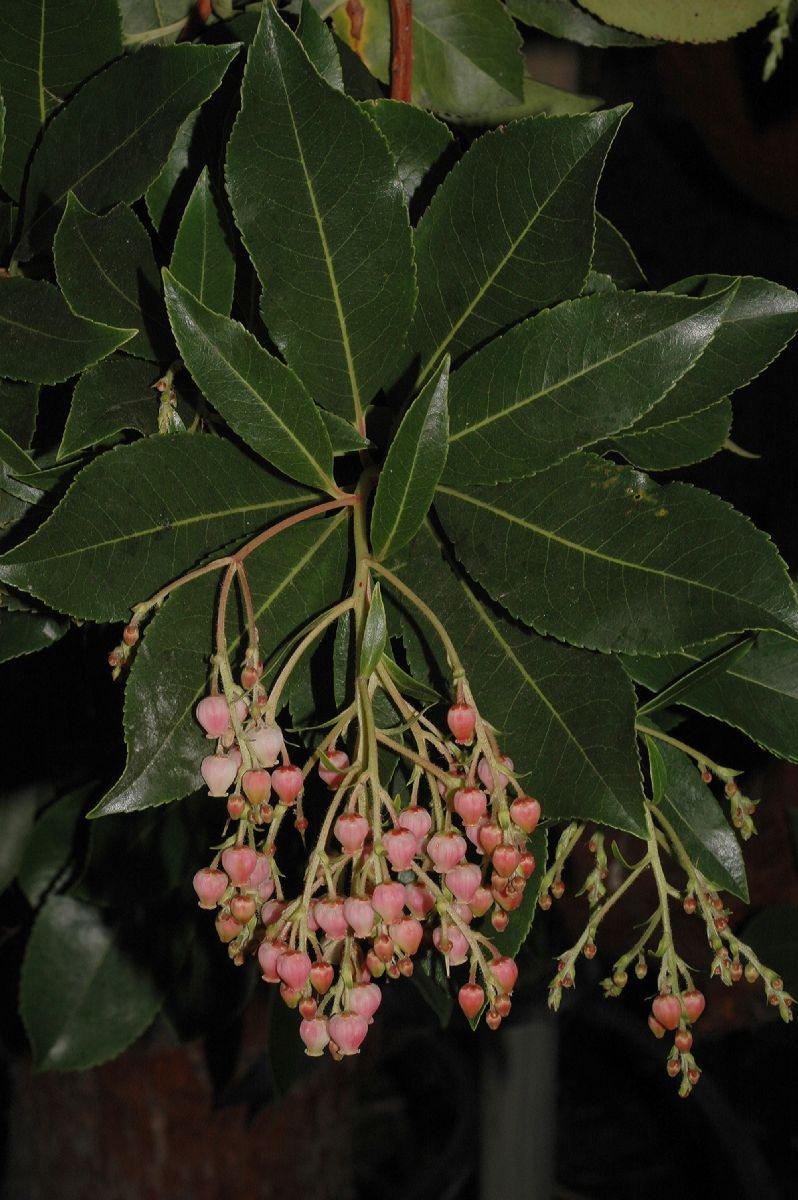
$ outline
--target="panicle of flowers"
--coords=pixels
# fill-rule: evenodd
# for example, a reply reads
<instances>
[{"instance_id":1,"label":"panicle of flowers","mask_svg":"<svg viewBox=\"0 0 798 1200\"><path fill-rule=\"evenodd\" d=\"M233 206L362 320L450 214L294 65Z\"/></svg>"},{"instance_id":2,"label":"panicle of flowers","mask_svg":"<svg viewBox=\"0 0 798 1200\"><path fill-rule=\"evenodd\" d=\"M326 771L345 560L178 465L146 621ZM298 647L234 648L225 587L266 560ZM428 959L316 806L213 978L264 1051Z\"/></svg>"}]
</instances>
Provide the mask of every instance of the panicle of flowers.
<instances>
[{"instance_id":1,"label":"panicle of flowers","mask_svg":"<svg viewBox=\"0 0 798 1200\"><path fill-rule=\"evenodd\" d=\"M787 1021L792 1020L792 1000L776 973L762 964L753 949L736 937L729 925L729 912L715 887L694 864L672 823L655 803L646 802L647 837L643 855L636 864L626 864L617 851L618 867L628 872L608 897L604 882L608 874L603 834L596 830L587 844L596 861L578 894L587 894L590 911L588 922L578 941L560 956L549 990L549 1007L558 1009L565 989L574 987L579 956L591 959L597 953L596 938L600 924L619 899L647 872L654 876L658 901L635 943L615 963L601 985L607 998L619 996L628 982L630 967L639 981L647 978L650 958L660 962L648 1023L651 1032L660 1039L672 1032L673 1042L665 1064L669 1076L680 1080L679 1095L688 1096L702 1074L692 1053L693 1039L692 1027L705 1010L706 997L695 985L690 968L676 950L670 911L671 901L679 901L687 914L701 917L713 956L709 972L728 986L745 978L751 984L762 978L767 1002ZM541 881L540 905L545 908L564 894L563 867L584 833L585 825L573 821L562 833L551 865ZM699 765L704 782L710 782L714 775L724 781L724 789L738 809L745 801L732 778L734 773L713 764L711 771L702 758ZM682 889L675 887L663 865L663 855L668 855L683 876ZM734 821L744 837L754 830Z\"/></svg>"}]
</instances>

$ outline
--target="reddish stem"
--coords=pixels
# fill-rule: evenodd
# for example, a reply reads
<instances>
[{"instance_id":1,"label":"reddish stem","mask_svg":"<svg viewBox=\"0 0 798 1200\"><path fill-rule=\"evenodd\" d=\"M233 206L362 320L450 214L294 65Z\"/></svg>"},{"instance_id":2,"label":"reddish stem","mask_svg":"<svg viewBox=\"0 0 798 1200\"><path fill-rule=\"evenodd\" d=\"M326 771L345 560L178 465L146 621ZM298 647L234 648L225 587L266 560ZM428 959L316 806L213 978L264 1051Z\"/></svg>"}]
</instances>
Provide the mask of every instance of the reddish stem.
<instances>
[{"instance_id":1,"label":"reddish stem","mask_svg":"<svg viewBox=\"0 0 798 1200\"><path fill-rule=\"evenodd\" d=\"M410 103L412 90L413 56L412 21L412 0L390 0L392 48L391 71L391 99Z\"/></svg>"},{"instance_id":2,"label":"reddish stem","mask_svg":"<svg viewBox=\"0 0 798 1200\"><path fill-rule=\"evenodd\" d=\"M284 519L261 533L248 542L233 555L229 556L228 560L239 564L254 550L271 538L301 522L318 515L338 509L357 504L360 498L357 494L344 496L339 500L332 500L312 506Z\"/></svg>"}]
</instances>

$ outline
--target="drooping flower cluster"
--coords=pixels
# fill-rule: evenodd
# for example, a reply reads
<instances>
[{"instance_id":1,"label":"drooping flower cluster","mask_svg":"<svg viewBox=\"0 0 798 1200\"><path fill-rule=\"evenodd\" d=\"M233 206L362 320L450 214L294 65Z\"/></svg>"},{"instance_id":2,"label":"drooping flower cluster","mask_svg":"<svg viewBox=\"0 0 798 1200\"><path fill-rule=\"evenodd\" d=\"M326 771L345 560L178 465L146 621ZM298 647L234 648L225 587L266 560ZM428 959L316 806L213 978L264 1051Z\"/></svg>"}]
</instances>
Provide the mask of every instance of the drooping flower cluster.
<instances>
[{"instance_id":1,"label":"drooping flower cluster","mask_svg":"<svg viewBox=\"0 0 798 1200\"><path fill-rule=\"evenodd\" d=\"M216 929L237 964L256 951L264 981L278 985L284 1002L301 1013L299 1032L309 1055L320 1055L326 1048L336 1057L357 1053L382 997L375 980L413 974L415 956L429 943L450 968L468 967L457 998L464 1013L473 1020L486 1008L486 1022L495 1029L509 1012L518 972L514 960L498 952L479 922L491 932L504 930L536 866L526 840L539 821L540 805L517 784L512 762L500 753L491 730L480 717L464 679L457 681L458 701L449 708L445 731L407 701L386 672L374 675L414 737L414 750L377 727L365 689L300 768L291 761L285 739L274 719L274 705L259 682L258 664L248 663L235 695L213 694L199 702L195 716L217 749L202 760L201 771L210 795L224 799L229 819L222 844L210 865L196 873L193 884L202 907L217 911ZM278 834L288 832L289 814L295 829L316 835L299 887L289 896L278 862ZM376 744L390 749L408 765L408 795L392 798L379 779Z\"/></svg>"}]
</instances>

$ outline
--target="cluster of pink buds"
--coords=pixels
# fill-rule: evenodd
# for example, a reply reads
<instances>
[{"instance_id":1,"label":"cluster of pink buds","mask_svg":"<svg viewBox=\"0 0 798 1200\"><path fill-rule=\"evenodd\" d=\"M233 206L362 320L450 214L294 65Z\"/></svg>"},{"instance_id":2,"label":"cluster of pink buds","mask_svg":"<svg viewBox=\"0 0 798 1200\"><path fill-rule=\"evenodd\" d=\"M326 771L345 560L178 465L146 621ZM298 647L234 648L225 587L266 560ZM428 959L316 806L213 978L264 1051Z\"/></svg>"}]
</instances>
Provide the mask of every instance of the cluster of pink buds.
<instances>
[{"instance_id":1,"label":"cluster of pink buds","mask_svg":"<svg viewBox=\"0 0 798 1200\"><path fill-rule=\"evenodd\" d=\"M442 956L447 969L465 966L467 975L457 992L461 1009L472 1021L486 1009L486 1022L494 1030L508 1014L518 973L515 962L498 951L490 937L505 929L536 866L526 842L540 818L540 804L518 786L512 762L502 754L461 679L443 730L408 702L390 678L376 673L374 678L402 713L412 744L395 740L376 726L374 712L354 703L301 767L292 763L257 668L243 668L240 688L208 696L197 705L196 718L216 747L200 764L209 794L225 801L228 821L220 848L209 866L195 874L194 885L201 907L216 911L216 929L235 964L256 952L264 981L278 985L283 1001L300 1014L299 1033L310 1056L357 1054L382 998L376 980L412 975L415 955L428 947ZM277 860L277 836L291 812L295 829L316 839L304 852L305 874L289 896ZM407 761L408 791L403 802L383 788L373 751L379 742Z\"/></svg>"}]
</instances>

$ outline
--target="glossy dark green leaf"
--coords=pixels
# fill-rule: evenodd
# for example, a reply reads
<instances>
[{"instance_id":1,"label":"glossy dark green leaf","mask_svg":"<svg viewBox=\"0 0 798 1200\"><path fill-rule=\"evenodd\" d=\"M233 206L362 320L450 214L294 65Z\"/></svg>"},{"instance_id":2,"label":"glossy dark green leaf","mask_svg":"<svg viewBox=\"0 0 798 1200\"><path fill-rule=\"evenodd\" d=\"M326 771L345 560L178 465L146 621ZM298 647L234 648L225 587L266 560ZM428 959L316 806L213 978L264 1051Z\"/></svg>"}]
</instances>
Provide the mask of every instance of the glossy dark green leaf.
<instances>
[{"instance_id":1,"label":"glossy dark green leaf","mask_svg":"<svg viewBox=\"0 0 798 1200\"><path fill-rule=\"evenodd\" d=\"M19 885L31 906L37 907L65 870L73 851L77 828L93 785L70 792L49 805L38 818L25 846L18 874Z\"/></svg>"},{"instance_id":2,"label":"glossy dark green leaf","mask_svg":"<svg viewBox=\"0 0 798 1200\"><path fill-rule=\"evenodd\" d=\"M718 673L726 671L748 654L760 635L748 634L733 641L694 666L688 669L638 708L638 717L654 712L675 704L683 694ZM664 656L658 661L666 662L674 658L681 659L681 656ZM643 662L647 661L646 656L641 656ZM627 662L628 658L622 657L622 661Z\"/></svg>"},{"instance_id":3,"label":"glossy dark green leaf","mask_svg":"<svg viewBox=\"0 0 798 1200\"><path fill-rule=\"evenodd\" d=\"M640 432L632 432L614 437L610 444L631 464L647 471L670 470L707 459L722 449L729 435L733 417L731 402L724 397L702 410L685 415L675 415L670 419L665 410L670 407L667 397L651 414L643 418L646 428ZM674 396L672 412L681 407L678 397ZM659 426L651 423L656 419L663 421Z\"/></svg>"},{"instance_id":4,"label":"glossy dark green leaf","mask_svg":"<svg viewBox=\"0 0 798 1200\"><path fill-rule=\"evenodd\" d=\"M25 226L17 255L23 260L49 243L70 189L91 211L100 211L118 202L131 202L141 196L158 175L184 119L216 89L237 48L233 47L182 46L150 47L115 62L86 83L75 98L48 124L32 163L26 191Z\"/></svg>"},{"instance_id":5,"label":"glossy dark green leaf","mask_svg":"<svg viewBox=\"0 0 798 1200\"><path fill-rule=\"evenodd\" d=\"M183 362L210 403L251 448L284 473L308 485L331 493L337 490L332 478L333 456L329 436L318 409L295 374L279 360L268 353L242 325L205 307L168 272L163 272L168 311Z\"/></svg>"},{"instance_id":6,"label":"glossy dark green leaf","mask_svg":"<svg viewBox=\"0 0 798 1200\"><path fill-rule=\"evenodd\" d=\"M235 272L235 258L225 234L218 206L212 192L207 167L203 169L186 207L178 232L170 266L171 274L207 308L215 312L228 316L232 306Z\"/></svg>"},{"instance_id":7,"label":"glossy dark green leaf","mask_svg":"<svg viewBox=\"0 0 798 1200\"><path fill-rule=\"evenodd\" d=\"M160 172L146 190L145 201L148 213L155 229L160 232L165 219L170 213L176 230L179 224L178 211L181 216L189 200L199 174L199 168L193 165L193 144L202 114L198 109L190 115L179 128Z\"/></svg>"},{"instance_id":8,"label":"glossy dark green leaf","mask_svg":"<svg viewBox=\"0 0 798 1200\"><path fill-rule=\"evenodd\" d=\"M314 399L356 423L395 363L412 313L414 290L410 225L394 165L385 141L355 101L329 87L313 69L299 43L270 6L264 4L258 35L250 50L242 92L242 108L230 140L227 161L228 187L237 223L263 284L263 313L269 332Z\"/></svg>"},{"instance_id":9,"label":"glossy dark green leaf","mask_svg":"<svg viewBox=\"0 0 798 1200\"><path fill-rule=\"evenodd\" d=\"M38 405L39 387L29 384L0 378L0 429L9 436L21 447L26 450L30 448L35 430Z\"/></svg>"},{"instance_id":10,"label":"glossy dark green leaf","mask_svg":"<svg viewBox=\"0 0 798 1200\"><path fill-rule=\"evenodd\" d=\"M616 659L576 649L536 635L483 603L463 579L458 579L442 558L437 544L426 525L405 553L397 571L436 613L443 615L481 710L498 730L502 748L511 756L527 791L538 798L546 815L555 818L583 818L644 835L643 793L634 733L635 697ZM430 654L438 653L437 638L416 610L392 591L404 614L402 633L413 675L427 680ZM452 685L444 670L433 673L432 680L444 691Z\"/></svg>"},{"instance_id":11,"label":"glossy dark green leaf","mask_svg":"<svg viewBox=\"0 0 798 1200\"><path fill-rule=\"evenodd\" d=\"M0 608L0 663L50 647L64 635L68 628L68 623L53 615L34 612L10 612Z\"/></svg>"},{"instance_id":12,"label":"glossy dark green leaf","mask_svg":"<svg viewBox=\"0 0 798 1200\"><path fill-rule=\"evenodd\" d=\"M444 479L492 482L523 478L632 423L668 391L710 345L722 317L729 293L705 302L650 294L609 292L568 301L517 326L470 357L452 376L450 391L450 439Z\"/></svg>"},{"instance_id":13,"label":"glossy dark green leaf","mask_svg":"<svg viewBox=\"0 0 798 1200\"><path fill-rule=\"evenodd\" d=\"M514 16L526 24L539 29L550 35L583 45L603 48L619 46L624 47L639 47L653 44L646 39L604 23L587 13L573 0L507 0L508 7Z\"/></svg>"},{"instance_id":14,"label":"glossy dark green leaf","mask_svg":"<svg viewBox=\"0 0 798 1200\"><path fill-rule=\"evenodd\" d=\"M209 745L193 715L197 703L207 692L218 576L206 576L190 583L173 594L147 628L135 658L126 687L124 724L128 755L124 774L98 805L93 814L124 813L165 804L203 786L198 767ZM339 599L346 565L347 520L342 514L328 520L308 522L285 532L251 554L247 560L247 571L264 652L267 657L310 618ZM227 646L234 662L244 650L240 630L231 627Z\"/></svg>"},{"instance_id":15,"label":"glossy dark green leaf","mask_svg":"<svg viewBox=\"0 0 798 1200\"><path fill-rule=\"evenodd\" d=\"M300 18L296 33L310 61L325 81L339 91L343 91L343 76L340 59L333 35L314 7L310 0L302 0Z\"/></svg>"},{"instance_id":16,"label":"glossy dark green leaf","mask_svg":"<svg viewBox=\"0 0 798 1200\"><path fill-rule=\"evenodd\" d=\"M385 652L382 657L381 663L385 668L393 681L404 695L416 698L427 704L440 703L443 698L437 691L426 684L410 675L405 671Z\"/></svg>"},{"instance_id":17,"label":"glossy dark green leaf","mask_svg":"<svg viewBox=\"0 0 798 1200\"><path fill-rule=\"evenodd\" d=\"M518 909L509 914L508 926L500 934L494 930L488 916L483 923L483 931L495 947L499 955L515 958L531 931L538 909L538 887L540 879L544 872L547 858L548 834L546 829L539 827L527 839L527 850L534 855L536 862L536 871L525 889L523 899Z\"/></svg>"},{"instance_id":18,"label":"glossy dark green leaf","mask_svg":"<svg viewBox=\"0 0 798 1200\"><path fill-rule=\"evenodd\" d=\"M666 3L642 4L637 0L578 0L582 6L606 22L646 37L664 39L679 42L710 42L724 40L754 26L773 8L773 0L728 0L721 4L714 0L670 0Z\"/></svg>"},{"instance_id":19,"label":"glossy dark green leaf","mask_svg":"<svg viewBox=\"0 0 798 1200\"><path fill-rule=\"evenodd\" d=\"M386 139L395 162L398 176L405 198L409 202L428 172L451 143L452 136L447 126L430 114L412 105L387 99L362 102L364 109Z\"/></svg>"},{"instance_id":20,"label":"glossy dark green leaf","mask_svg":"<svg viewBox=\"0 0 798 1200\"><path fill-rule=\"evenodd\" d=\"M363 633L359 664L359 674L367 678L375 671L381 659L387 644L387 627L385 610L382 598L380 584L376 583L373 591Z\"/></svg>"},{"instance_id":21,"label":"glossy dark green leaf","mask_svg":"<svg viewBox=\"0 0 798 1200\"><path fill-rule=\"evenodd\" d=\"M648 758L652 800L655 805L660 805L664 796L667 783L667 770L657 742L646 735L645 741Z\"/></svg>"},{"instance_id":22,"label":"glossy dark green leaf","mask_svg":"<svg viewBox=\"0 0 798 1200\"><path fill-rule=\"evenodd\" d=\"M595 242L592 261L592 270L609 275L619 288L632 289L640 286L645 283L645 277L630 245L613 224L603 214L596 212L596 223Z\"/></svg>"},{"instance_id":23,"label":"glossy dark green leaf","mask_svg":"<svg viewBox=\"0 0 798 1200\"><path fill-rule=\"evenodd\" d=\"M37 471L35 462L27 452L8 434L0 428L0 461L8 468L9 472L15 475L26 475Z\"/></svg>"},{"instance_id":24,"label":"glossy dark green leaf","mask_svg":"<svg viewBox=\"0 0 798 1200\"><path fill-rule=\"evenodd\" d=\"M125 346L126 353L145 359L166 360L175 355L162 298L160 279L148 235L133 211L125 205L118 205L103 217L89 212L71 192L53 243L57 280L71 309L78 315L124 328L135 328L138 332Z\"/></svg>"},{"instance_id":25,"label":"glossy dark green leaf","mask_svg":"<svg viewBox=\"0 0 798 1200\"><path fill-rule=\"evenodd\" d=\"M704 783L695 764L677 749L660 742L658 748L667 776L664 795L658 807L672 826L693 864L714 884L748 903L748 892L744 862L739 844L710 788Z\"/></svg>"},{"instance_id":26,"label":"glossy dark green leaf","mask_svg":"<svg viewBox=\"0 0 798 1200\"><path fill-rule=\"evenodd\" d=\"M454 359L530 313L581 292L592 258L595 192L604 160L626 110L618 109L582 116L529 118L479 138L438 189L415 231L419 297L408 349L419 356L421 377L425 377L447 350Z\"/></svg>"},{"instance_id":27,"label":"glossy dark green leaf","mask_svg":"<svg viewBox=\"0 0 798 1200\"><path fill-rule=\"evenodd\" d=\"M642 474L589 455L579 454L524 481L462 490L440 485L436 498L437 509L466 569L517 618L576 645L635 653L665 653L723 633L763 628L798 634L798 604L785 567L769 539L727 503L708 493L678 482L662 488Z\"/></svg>"},{"instance_id":28,"label":"glossy dark green leaf","mask_svg":"<svg viewBox=\"0 0 798 1200\"><path fill-rule=\"evenodd\" d=\"M413 44L414 62L412 99L414 104L452 114L490 108L522 98L522 80L521 39L504 6L497 0L415 0L413 7Z\"/></svg>"},{"instance_id":29,"label":"glossy dark green leaf","mask_svg":"<svg viewBox=\"0 0 798 1200\"><path fill-rule=\"evenodd\" d=\"M525 72L523 79L523 100L508 104L458 113L456 117L458 124L485 126L491 127L535 115L567 115L591 112L603 104L599 97L570 92L535 79Z\"/></svg>"},{"instance_id":30,"label":"glossy dark green leaf","mask_svg":"<svg viewBox=\"0 0 798 1200\"><path fill-rule=\"evenodd\" d=\"M390 446L379 480L372 514L370 534L373 553L377 559L384 559L395 553L415 536L428 511L446 462L449 425L447 398L449 378L449 360L448 355L409 408Z\"/></svg>"},{"instance_id":31,"label":"glossy dark green leaf","mask_svg":"<svg viewBox=\"0 0 798 1200\"><path fill-rule=\"evenodd\" d=\"M124 950L124 930L112 926L105 911L68 896L51 896L38 917L26 949L20 984L20 1012L32 1046L34 1064L38 1069L75 1070L88 1068L122 1053L151 1023L161 1006L162 995L145 968Z\"/></svg>"},{"instance_id":32,"label":"glossy dark green leaf","mask_svg":"<svg viewBox=\"0 0 798 1200\"><path fill-rule=\"evenodd\" d=\"M0 843L0 894L4 891L16 876L24 853L24 849L33 827L37 808L43 798L43 784L29 784L23 787L5 788L0 796L0 821L2 821L3 837Z\"/></svg>"},{"instance_id":33,"label":"glossy dark green leaf","mask_svg":"<svg viewBox=\"0 0 798 1200\"><path fill-rule=\"evenodd\" d=\"M778 756L798 763L798 643L791 638L768 632L759 634L749 652L717 673L697 675L678 695L678 702L740 729L748 736ZM632 678L653 690L659 691L716 656L725 644L716 642L673 655L657 658L645 656L627 656L622 662Z\"/></svg>"},{"instance_id":34,"label":"glossy dark green leaf","mask_svg":"<svg viewBox=\"0 0 798 1200\"><path fill-rule=\"evenodd\" d=\"M519 102L522 96L522 65L519 35L505 7L496 0L414 0L412 8L413 65L412 104L455 116ZM390 29L388 6L378 0L362 0L358 6L339 7L333 15L335 31L361 56L371 72L386 83L389 75Z\"/></svg>"},{"instance_id":35,"label":"glossy dark green leaf","mask_svg":"<svg viewBox=\"0 0 798 1200\"><path fill-rule=\"evenodd\" d=\"M25 0L25 3L3 5L3 32L0 41L0 81L7 107L7 143L0 174L0 185L16 200L20 195L26 163L42 127L50 115L82 81L121 53L119 12L113 0Z\"/></svg>"},{"instance_id":36,"label":"glossy dark green leaf","mask_svg":"<svg viewBox=\"0 0 798 1200\"><path fill-rule=\"evenodd\" d=\"M15 228L17 223L19 208L11 202L0 199L0 263L5 264L10 260Z\"/></svg>"},{"instance_id":37,"label":"glossy dark green leaf","mask_svg":"<svg viewBox=\"0 0 798 1200\"><path fill-rule=\"evenodd\" d=\"M670 393L632 427L628 434L614 440L615 447L637 465L654 469L666 469L696 461L718 448L717 440L724 420L731 414L727 405L710 408L758 375L782 350L798 330L798 295L788 289L758 278L744 277L736 281L730 276L690 277L672 286L667 291L683 295L711 296L732 285L734 290L714 340L705 353ZM651 433L651 439L639 436ZM694 439L691 451L691 433Z\"/></svg>"},{"instance_id":38,"label":"glossy dark green leaf","mask_svg":"<svg viewBox=\"0 0 798 1200\"><path fill-rule=\"evenodd\" d=\"M315 498L256 465L229 442L211 436L184 434L146 439L108 452L84 468L51 518L29 538L0 559L0 579L33 594L53 608L85 619L120 620L134 603L147 599L152 592L235 538L243 540L289 510Z\"/></svg>"},{"instance_id":39,"label":"glossy dark green leaf","mask_svg":"<svg viewBox=\"0 0 798 1200\"><path fill-rule=\"evenodd\" d=\"M369 440L358 433L354 426L349 422L326 409L319 409L320 414L330 439L333 455L338 456L353 451L357 451L368 448L370 444Z\"/></svg>"},{"instance_id":40,"label":"glossy dark green leaf","mask_svg":"<svg viewBox=\"0 0 798 1200\"><path fill-rule=\"evenodd\" d=\"M443 957L437 950L430 947L415 958L415 970L410 978L424 1000L436 1015L442 1028L447 1028L454 1010L455 999L452 992Z\"/></svg>"},{"instance_id":41,"label":"glossy dark green leaf","mask_svg":"<svg viewBox=\"0 0 798 1200\"><path fill-rule=\"evenodd\" d=\"M798 905L767 905L752 917L743 927L742 936L767 966L778 971L787 990L794 996L798 991Z\"/></svg>"},{"instance_id":42,"label":"glossy dark green leaf","mask_svg":"<svg viewBox=\"0 0 798 1200\"><path fill-rule=\"evenodd\" d=\"M74 315L58 288L45 281L15 276L0 279L0 373L12 379L40 383L59 383L105 357L132 338L134 331L128 328L115 328Z\"/></svg>"},{"instance_id":43,"label":"glossy dark green leaf","mask_svg":"<svg viewBox=\"0 0 798 1200\"><path fill-rule=\"evenodd\" d=\"M156 433L159 401L154 386L162 371L154 364L119 356L111 357L85 371L77 382L58 454L59 459L67 458L90 447L112 439L124 430L135 430L145 435Z\"/></svg>"}]
</instances>

